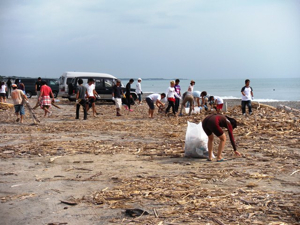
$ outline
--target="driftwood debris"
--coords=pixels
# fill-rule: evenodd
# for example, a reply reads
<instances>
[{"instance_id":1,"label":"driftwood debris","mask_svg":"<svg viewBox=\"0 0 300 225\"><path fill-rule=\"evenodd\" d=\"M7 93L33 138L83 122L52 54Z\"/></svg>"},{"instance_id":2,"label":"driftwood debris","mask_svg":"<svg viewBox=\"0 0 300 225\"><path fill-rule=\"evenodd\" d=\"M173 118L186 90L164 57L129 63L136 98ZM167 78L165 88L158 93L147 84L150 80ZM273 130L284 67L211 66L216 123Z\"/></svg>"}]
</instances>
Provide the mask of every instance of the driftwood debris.
<instances>
[{"instance_id":1,"label":"driftwood debris","mask_svg":"<svg viewBox=\"0 0 300 225\"><path fill-rule=\"evenodd\" d=\"M294 109L290 107L282 105L277 106L277 109L280 110L284 110L286 112L290 113L291 112L298 115L300 114L300 110Z\"/></svg>"}]
</instances>

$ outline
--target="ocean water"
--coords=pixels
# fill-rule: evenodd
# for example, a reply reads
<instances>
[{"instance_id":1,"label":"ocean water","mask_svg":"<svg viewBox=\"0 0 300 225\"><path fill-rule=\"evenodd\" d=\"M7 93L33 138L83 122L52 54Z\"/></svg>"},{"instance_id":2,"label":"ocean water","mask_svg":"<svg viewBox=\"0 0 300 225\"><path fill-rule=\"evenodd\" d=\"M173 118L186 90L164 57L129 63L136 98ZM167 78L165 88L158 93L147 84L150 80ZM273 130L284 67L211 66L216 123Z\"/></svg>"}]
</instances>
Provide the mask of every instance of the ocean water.
<instances>
[{"instance_id":1,"label":"ocean water","mask_svg":"<svg viewBox=\"0 0 300 225\"><path fill-rule=\"evenodd\" d=\"M250 85L253 89L254 101L300 101L300 78L281 78L273 79L250 79ZM200 91L207 91L208 94L222 97L224 99L241 99L241 89L244 85L245 79L206 79L200 80L195 79L196 83L193 90ZM161 93L166 91L169 86L170 80L147 80L143 79L141 85L142 83L142 89L144 93ZM187 91L190 81L191 80L180 80L181 92L183 93ZM136 80L131 86L135 88Z\"/></svg>"}]
</instances>

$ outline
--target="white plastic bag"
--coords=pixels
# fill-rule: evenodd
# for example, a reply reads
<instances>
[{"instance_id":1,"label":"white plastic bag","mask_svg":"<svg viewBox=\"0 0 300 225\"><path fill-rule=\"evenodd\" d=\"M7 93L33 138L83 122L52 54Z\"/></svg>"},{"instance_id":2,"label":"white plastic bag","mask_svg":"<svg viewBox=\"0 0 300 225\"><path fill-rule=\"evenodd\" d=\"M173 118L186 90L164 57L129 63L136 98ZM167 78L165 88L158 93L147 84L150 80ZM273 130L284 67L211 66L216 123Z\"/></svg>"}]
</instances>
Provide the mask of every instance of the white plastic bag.
<instances>
[{"instance_id":1,"label":"white plastic bag","mask_svg":"<svg viewBox=\"0 0 300 225\"><path fill-rule=\"evenodd\" d=\"M188 124L185 141L185 157L200 158L207 158L208 156L208 147L207 149L208 138L202 127L202 123L197 124L189 122L188 123Z\"/></svg>"}]
</instances>

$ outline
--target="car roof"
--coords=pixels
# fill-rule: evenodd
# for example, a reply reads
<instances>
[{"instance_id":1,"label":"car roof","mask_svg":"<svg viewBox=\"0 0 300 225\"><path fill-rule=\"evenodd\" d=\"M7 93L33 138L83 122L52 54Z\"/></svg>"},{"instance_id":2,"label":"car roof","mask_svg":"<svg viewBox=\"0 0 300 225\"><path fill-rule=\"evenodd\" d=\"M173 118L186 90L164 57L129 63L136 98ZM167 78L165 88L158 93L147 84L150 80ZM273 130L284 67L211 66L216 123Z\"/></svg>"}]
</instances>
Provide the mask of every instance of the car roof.
<instances>
[{"instance_id":1,"label":"car roof","mask_svg":"<svg viewBox=\"0 0 300 225\"><path fill-rule=\"evenodd\" d=\"M101 73L85 72L65 72L64 74L68 75L66 76L79 77L105 77L110 78L117 79L116 77L110 74L105 73Z\"/></svg>"}]
</instances>

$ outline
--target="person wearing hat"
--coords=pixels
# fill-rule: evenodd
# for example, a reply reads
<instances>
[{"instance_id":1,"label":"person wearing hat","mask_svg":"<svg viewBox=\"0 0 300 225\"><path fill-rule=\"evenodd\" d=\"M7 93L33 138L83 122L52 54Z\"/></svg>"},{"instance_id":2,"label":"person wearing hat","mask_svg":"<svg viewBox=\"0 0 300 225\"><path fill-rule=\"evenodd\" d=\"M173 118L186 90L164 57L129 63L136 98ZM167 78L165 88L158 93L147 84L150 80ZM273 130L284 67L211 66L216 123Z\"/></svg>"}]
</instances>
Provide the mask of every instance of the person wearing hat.
<instances>
[{"instance_id":1,"label":"person wearing hat","mask_svg":"<svg viewBox=\"0 0 300 225\"><path fill-rule=\"evenodd\" d=\"M142 79L140 78L138 78L138 83L136 85L136 92L138 96L139 103L140 105L142 101L142 97L143 91L142 93L141 83Z\"/></svg>"},{"instance_id":2,"label":"person wearing hat","mask_svg":"<svg viewBox=\"0 0 300 225\"><path fill-rule=\"evenodd\" d=\"M23 119L25 114L25 110L23 104L23 100L24 98L27 102L27 98L23 91L18 89L17 84L12 84L12 87L13 91L11 93L11 97L13 101L15 110L15 113L17 117L16 122L18 122L23 123ZM19 117L20 114L20 119Z\"/></svg>"},{"instance_id":3,"label":"person wearing hat","mask_svg":"<svg viewBox=\"0 0 300 225\"><path fill-rule=\"evenodd\" d=\"M188 92L193 92L194 84L195 86L195 81L193 80L191 80L190 85L188 88Z\"/></svg>"},{"instance_id":4,"label":"person wearing hat","mask_svg":"<svg viewBox=\"0 0 300 225\"><path fill-rule=\"evenodd\" d=\"M237 127L237 125L236 120L227 116L222 115L218 114L213 114L208 116L202 121L202 125L203 129L207 135L208 137L208 153L209 151L208 161L212 161L213 146L214 134L220 139L217 156L217 162L221 162L226 160L222 158L222 152L224 149L226 141L226 136L222 129L222 127L227 128L228 130L229 135L231 143L233 147L235 155L240 156L242 155L237 151L237 149L235 143L235 141L233 135L233 129Z\"/></svg>"}]
</instances>

